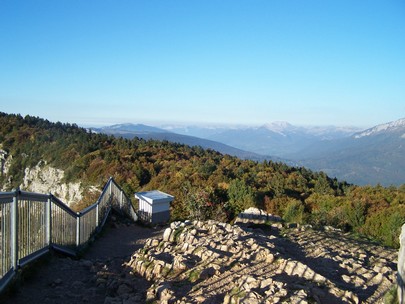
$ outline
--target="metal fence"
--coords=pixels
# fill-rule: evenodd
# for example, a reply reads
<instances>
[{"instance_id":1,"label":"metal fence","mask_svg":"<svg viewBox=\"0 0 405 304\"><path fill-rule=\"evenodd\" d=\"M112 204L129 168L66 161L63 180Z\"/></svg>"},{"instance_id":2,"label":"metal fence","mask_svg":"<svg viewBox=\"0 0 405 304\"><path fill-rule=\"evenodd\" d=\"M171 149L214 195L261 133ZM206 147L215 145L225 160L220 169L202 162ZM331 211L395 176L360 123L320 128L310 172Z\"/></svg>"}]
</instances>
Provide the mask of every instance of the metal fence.
<instances>
[{"instance_id":1,"label":"metal fence","mask_svg":"<svg viewBox=\"0 0 405 304\"><path fill-rule=\"evenodd\" d=\"M0 192L0 292L4 289L14 276L19 268L48 252L51 248L74 255L102 228L112 208L128 216L135 221L138 217L130 199L111 177L106 184L97 202L85 209L76 213L52 194L48 195L21 191L5 192Z\"/></svg>"}]
</instances>

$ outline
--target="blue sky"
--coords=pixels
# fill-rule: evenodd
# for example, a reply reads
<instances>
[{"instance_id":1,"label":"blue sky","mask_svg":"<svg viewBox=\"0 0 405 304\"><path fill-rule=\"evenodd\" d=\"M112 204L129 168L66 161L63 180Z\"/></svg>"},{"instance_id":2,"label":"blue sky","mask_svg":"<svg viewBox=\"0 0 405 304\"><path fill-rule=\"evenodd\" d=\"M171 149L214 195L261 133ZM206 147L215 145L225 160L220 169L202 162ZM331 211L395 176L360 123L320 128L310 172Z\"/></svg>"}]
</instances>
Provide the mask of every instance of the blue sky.
<instances>
[{"instance_id":1,"label":"blue sky","mask_svg":"<svg viewBox=\"0 0 405 304\"><path fill-rule=\"evenodd\" d=\"M99 0L95 1L55 0L22 1L18 0L0 0L0 112L36 115L54 121L75 123L82 125L106 125L126 122L156 124L163 122L245 124L257 125L280 120L300 125L342 125L371 126L405 117L405 1L338 0L278 1L274 0L252 1L159 1L149 0L141 1Z\"/></svg>"}]
</instances>

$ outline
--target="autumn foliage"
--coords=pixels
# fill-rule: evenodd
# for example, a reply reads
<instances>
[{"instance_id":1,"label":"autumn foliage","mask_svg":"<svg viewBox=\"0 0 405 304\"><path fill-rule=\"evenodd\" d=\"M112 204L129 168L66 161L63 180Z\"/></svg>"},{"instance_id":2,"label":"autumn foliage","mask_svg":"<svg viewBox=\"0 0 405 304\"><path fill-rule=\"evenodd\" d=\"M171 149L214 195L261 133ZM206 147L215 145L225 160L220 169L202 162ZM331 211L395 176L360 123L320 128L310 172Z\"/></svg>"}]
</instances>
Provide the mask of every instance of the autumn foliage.
<instances>
[{"instance_id":1,"label":"autumn foliage","mask_svg":"<svg viewBox=\"0 0 405 304\"><path fill-rule=\"evenodd\" d=\"M365 235L390 246L397 246L400 227L405 221L405 185L398 187L367 186L363 187L352 185L330 178L322 172L316 172L300 167L291 167L286 164L268 161L260 162L244 160L210 150L165 141L145 140L136 138L132 140L114 137L102 134L96 134L72 124L53 123L36 117L15 115L0 113L0 148L6 151L12 159L8 174L0 177L0 185L15 188L21 184L25 168L35 166L42 160L54 167L65 170L65 181L81 181L84 188L94 185L101 187L109 177L114 177L131 198L135 192L156 189L162 190L175 196L175 200L172 204L171 216L173 220L192 218L207 219L211 218L230 222L241 211L251 206L262 208L271 213L281 215L285 220L303 223L309 223L318 228L327 225Z\"/></svg>"}]
</instances>

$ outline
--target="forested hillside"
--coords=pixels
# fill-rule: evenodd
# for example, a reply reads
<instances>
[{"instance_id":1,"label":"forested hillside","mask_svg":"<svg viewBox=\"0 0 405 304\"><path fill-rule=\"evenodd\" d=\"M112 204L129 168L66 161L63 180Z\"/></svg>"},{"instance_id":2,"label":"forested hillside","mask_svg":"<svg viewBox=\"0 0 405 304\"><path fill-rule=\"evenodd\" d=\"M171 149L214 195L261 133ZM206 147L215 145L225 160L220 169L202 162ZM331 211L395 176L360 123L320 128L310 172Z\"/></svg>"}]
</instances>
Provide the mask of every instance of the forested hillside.
<instances>
[{"instance_id":1,"label":"forested hillside","mask_svg":"<svg viewBox=\"0 0 405 304\"><path fill-rule=\"evenodd\" d=\"M81 181L83 187L102 186L111 175L132 198L133 193L142 190L160 189L175 196L175 200L172 206L172 219L212 218L223 221L231 221L235 215L247 207L256 206L264 209L268 212L281 215L285 220L300 223L309 223L316 226L330 225L344 230L363 234L391 246L398 246L399 227L405 222L405 186L385 188L380 186L372 187L358 187L330 178L323 173L313 172L304 168L293 168L282 163L249 161L221 154L215 151L162 141L118 138L106 135L91 133L73 124L52 123L41 118L0 113L0 149L4 150L11 161L7 173L0 177L1 187L17 188L23 180L25 168L32 167L44 162L51 166L64 170L66 182Z\"/></svg>"}]
</instances>

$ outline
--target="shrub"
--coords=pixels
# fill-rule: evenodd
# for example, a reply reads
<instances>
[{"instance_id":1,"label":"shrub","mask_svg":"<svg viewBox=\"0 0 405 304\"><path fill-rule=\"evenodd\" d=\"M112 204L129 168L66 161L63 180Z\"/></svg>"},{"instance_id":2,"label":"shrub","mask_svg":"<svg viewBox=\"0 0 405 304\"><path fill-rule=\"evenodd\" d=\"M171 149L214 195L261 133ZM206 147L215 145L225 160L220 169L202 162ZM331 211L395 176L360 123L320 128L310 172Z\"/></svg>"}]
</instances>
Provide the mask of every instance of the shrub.
<instances>
[{"instance_id":1,"label":"shrub","mask_svg":"<svg viewBox=\"0 0 405 304\"><path fill-rule=\"evenodd\" d=\"M283 219L287 222L303 223L304 221L304 206L301 201L293 199L290 199L289 203L287 205L284 210Z\"/></svg>"},{"instance_id":2,"label":"shrub","mask_svg":"<svg viewBox=\"0 0 405 304\"><path fill-rule=\"evenodd\" d=\"M366 218L366 213L367 209L366 204L360 201L355 201L345 205L344 209L344 213L345 217L346 218L348 223L353 229L353 230L357 231L364 225Z\"/></svg>"},{"instance_id":3,"label":"shrub","mask_svg":"<svg viewBox=\"0 0 405 304\"><path fill-rule=\"evenodd\" d=\"M247 185L244 181L237 179L230 182L228 192L229 202L228 206L230 210L233 214L235 216L246 209L255 206L254 197L252 188Z\"/></svg>"},{"instance_id":4,"label":"shrub","mask_svg":"<svg viewBox=\"0 0 405 304\"><path fill-rule=\"evenodd\" d=\"M399 205L397 206L393 206L387 209L382 210L368 217L364 225L361 230L361 232L381 242L385 245L393 247L399 247L399 238L401 227L405 222L405 205Z\"/></svg>"}]
</instances>

